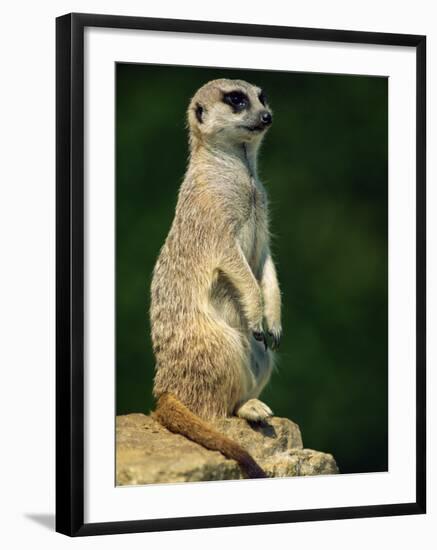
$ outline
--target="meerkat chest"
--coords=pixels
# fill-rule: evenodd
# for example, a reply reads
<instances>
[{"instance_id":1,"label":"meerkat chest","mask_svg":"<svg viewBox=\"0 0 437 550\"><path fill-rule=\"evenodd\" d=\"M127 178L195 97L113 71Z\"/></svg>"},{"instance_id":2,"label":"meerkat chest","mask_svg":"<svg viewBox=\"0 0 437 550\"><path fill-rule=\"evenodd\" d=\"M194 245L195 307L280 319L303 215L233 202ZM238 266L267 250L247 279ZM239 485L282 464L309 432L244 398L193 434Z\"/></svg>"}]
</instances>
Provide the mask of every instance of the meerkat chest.
<instances>
[{"instance_id":1,"label":"meerkat chest","mask_svg":"<svg viewBox=\"0 0 437 550\"><path fill-rule=\"evenodd\" d=\"M253 179L251 180L247 200L248 200L247 209L248 215L241 228L239 235L239 239L240 245L250 265L255 272L262 255L262 252L268 241L268 217L266 193L259 183Z\"/></svg>"}]
</instances>

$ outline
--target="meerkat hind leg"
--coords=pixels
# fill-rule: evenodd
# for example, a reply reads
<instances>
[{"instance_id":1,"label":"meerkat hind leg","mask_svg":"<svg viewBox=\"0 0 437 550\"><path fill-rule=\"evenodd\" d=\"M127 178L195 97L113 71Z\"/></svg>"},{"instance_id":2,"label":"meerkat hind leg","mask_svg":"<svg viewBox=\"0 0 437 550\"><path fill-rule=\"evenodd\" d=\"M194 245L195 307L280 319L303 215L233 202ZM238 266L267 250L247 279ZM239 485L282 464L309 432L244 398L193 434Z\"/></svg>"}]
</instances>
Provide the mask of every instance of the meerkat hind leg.
<instances>
[{"instance_id":1,"label":"meerkat hind leg","mask_svg":"<svg viewBox=\"0 0 437 550\"><path fill-rule=\"evenodd\" d=\"M259 400L255 398L247 400L236 412L236 415L241 418L254 422L260 422L265 420L269 417L273 415L272 411L266 404Z\"/></svg>"}]
</instances>

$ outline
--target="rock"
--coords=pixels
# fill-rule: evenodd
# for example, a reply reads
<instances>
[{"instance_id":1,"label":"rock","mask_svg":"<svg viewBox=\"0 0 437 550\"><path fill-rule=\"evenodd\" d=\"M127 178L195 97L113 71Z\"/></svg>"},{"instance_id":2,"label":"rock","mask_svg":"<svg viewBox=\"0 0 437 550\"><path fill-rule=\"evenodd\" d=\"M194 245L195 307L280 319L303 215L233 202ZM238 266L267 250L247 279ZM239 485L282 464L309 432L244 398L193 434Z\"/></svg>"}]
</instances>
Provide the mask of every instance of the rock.
<instances>
[{"instance_id":1,"label":"rock","mask_svg":"<svg viewBox=\"0 0 437 550\"><path fill-rule=\"evenodd\" d=\"M208 450L180 435L171 433L149 416L141 414L130 414L116 417L116 485L184 482L241 479L245 477L237 463L224 457L221 453ZM271 417L267 423L259 425L250 424L240 418L229 418L217 420L213 424L218 430L242 445L257 461L270 477L306 476L339 473L333 455L303 448L299 426L286 418Z\"/></svg>"}]
</instances>

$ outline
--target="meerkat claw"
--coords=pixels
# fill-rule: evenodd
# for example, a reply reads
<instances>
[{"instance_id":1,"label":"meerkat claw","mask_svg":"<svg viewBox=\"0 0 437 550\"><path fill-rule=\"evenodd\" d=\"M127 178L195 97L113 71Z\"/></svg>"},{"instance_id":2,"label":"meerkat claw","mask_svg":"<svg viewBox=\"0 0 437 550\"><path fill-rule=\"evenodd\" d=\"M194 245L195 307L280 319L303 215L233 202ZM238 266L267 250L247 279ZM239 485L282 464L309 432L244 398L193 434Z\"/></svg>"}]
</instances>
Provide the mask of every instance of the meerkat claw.
<instances>
[{"instance_id":1,"label":"meerkat claw","mask_svg":"<svg viewBox=\"0 0 437 550\"><path fill-rule=\"evenodd\" d=\"M264 345L265 350L267 350L267 339L265 333L262 331L253 331L253 335L256 340L258 341L262 341Z\"/></svg>"},{"instance_id":2,"label":"meerkat claw","mask_svg":"<svg viewBox=\"0 0 437 550\"><path fill-rule=\"evenodd\" d=\"M270 346L273 352L279 348L281 339L281 333L282 332L273 330L268 332L268 334L272 341Z\"/></svg>"}]
</instances>

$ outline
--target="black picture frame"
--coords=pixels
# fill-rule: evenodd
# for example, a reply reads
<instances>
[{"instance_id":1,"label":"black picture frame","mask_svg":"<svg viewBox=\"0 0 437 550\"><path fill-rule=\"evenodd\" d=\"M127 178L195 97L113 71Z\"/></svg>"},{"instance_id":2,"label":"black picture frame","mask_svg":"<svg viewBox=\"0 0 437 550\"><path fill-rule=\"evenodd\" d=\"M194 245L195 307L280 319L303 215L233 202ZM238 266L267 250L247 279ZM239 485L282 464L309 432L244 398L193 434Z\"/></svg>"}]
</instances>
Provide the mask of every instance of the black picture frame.
<instances>
[{"instance_id":1,"label":"black picture frame","mask_svg":"<svg viewBox=\"0 0 437 550\"><path fill-rule=\"evenodd\" d=\"M78 536L263 524L417 514L426 513L426 356L426 133L426 36L229 23L72 13L56 19L56 226L56 448L56 531L71 536ZM416 86L416 325L416 501L406 503L335 508L156 519L84 524L84 248L84 27L99 27L274 38L399 46L415 48L417 65Z\"/></svg>"}]
</instances>

